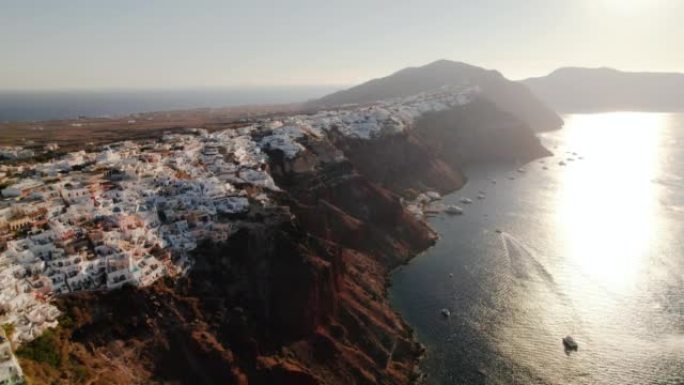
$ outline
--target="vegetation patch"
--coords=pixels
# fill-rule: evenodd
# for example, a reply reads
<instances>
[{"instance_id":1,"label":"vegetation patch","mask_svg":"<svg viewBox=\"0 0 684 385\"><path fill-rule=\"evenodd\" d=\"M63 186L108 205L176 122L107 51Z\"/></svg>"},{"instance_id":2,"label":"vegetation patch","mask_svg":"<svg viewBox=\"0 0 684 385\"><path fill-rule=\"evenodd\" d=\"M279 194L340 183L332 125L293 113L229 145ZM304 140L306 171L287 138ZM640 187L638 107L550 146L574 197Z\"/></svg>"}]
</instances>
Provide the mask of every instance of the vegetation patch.
<instances>
[{"instance_id":1,"label":"vegetation patch","mask_svg":"<svg viewBox=\"0 0 684 385\"><path fill-rule=\"evenodd\" d=\"M56 368L60 367L62 363L62 357L59 351L57 337L55 331L51 330L48 330L39 337L30 342L23 345L17 350L16 354L20 357L32 360L39 363L44 363Z\"/></svg>"}]
</instances>

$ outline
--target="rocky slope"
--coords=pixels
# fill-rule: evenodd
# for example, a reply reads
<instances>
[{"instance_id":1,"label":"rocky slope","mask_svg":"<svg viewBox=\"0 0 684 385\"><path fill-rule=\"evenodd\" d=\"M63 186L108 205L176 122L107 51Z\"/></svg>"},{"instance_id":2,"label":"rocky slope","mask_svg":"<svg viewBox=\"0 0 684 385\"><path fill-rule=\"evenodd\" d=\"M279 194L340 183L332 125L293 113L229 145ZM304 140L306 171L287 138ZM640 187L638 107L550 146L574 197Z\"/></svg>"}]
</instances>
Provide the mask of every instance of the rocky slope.
<instances>
[{"instance_id":1,"label":"rocky slope","mask_svg":"<svg viewBox=\"0 0 684 385\"><path fill-rule=\"evenodd\" d=\"M625 110L648 111L684 111L684 74L672 73L653 73L625 72L609 68L561 68L544 77L530 78L521 82L531 89L538 97L558 111L565 112L587 112Z\"/></svg>"},{"instance_id":2,"label":"rocky slope","mask_svg":"<svg viewBox=\"0 0 684 385\"><path fill-rule=\"evenodd\" d=\"M386 275L390 269L431 245L435 236L426 225L405 212L396 195L366 180L345 163L320 172L281 176L299 179L288 194L283 194L281 207L277 211L256 214L245 220L250 222L249 230L241 230L225 244L205 244L196 251L196 264L187 278L176 281L159 282L149 289L128 289L102 294L77 294L61 299L60 306L66 314L57 331L47 333L23 349L38 349L47 343L49 354L57 358L42 360L47 355L32 355L33 359L20 359L25 372L34 384L112 383L291 384L390 384L407 383L412 379L420 347L412 341L410 331L391 309L385 297Z\"/></svg>"},{"instance_id":3,"label":"rocky slope","mask_svg":"<svg viewBox=\"0 0 684 385\"><path fill-rule=\"evenodd\" d=\"M461 167L466 163L495 159L523 161L547 154L527 125L486 98L475 98L467 103L439 104L440 108L424 109L427 98L419 98L407 109L387 104L334 118L335 123L319 132L317 122L331 120L328 115L295 118L301 129L271 123L251 132L254 141L262 144L268 153L268 170L281 192L274 193L275 207L254 209L240 219L240 229L224 243L204 243L194 253L195 264L186 278L162 280L147 288L128 288L107 293L79 293L60 298L58 304L65 314L56 330L47 333L22 348L21 363L31 384L407 384L415 380L417 363L422 348L414 341L410 330L389 305L386 294L388 272L431 245L437 237L425 223L406 211L399 196L428 189L450 192L466 183ZM401 116L424 110L414 121L394 119L392 110Z\"/></svg>"}]
</instances>

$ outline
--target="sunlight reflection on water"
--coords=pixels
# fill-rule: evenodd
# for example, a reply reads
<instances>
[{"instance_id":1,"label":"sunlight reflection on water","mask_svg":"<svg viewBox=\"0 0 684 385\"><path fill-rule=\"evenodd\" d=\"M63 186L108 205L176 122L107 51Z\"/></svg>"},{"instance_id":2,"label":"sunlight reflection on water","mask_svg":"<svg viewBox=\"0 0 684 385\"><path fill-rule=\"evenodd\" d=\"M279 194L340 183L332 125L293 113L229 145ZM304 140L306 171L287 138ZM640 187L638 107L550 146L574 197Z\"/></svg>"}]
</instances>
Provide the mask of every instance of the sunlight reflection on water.
<instances>
[{"instance_id":1,"label":"sunlight reflection on water","mask_svg":"<svg viewBox=\"0 0 684 385\"><path fill-rule=\"evenodd\" d=\"M457 204L461 196L476 196L479 190L486 191L486 199L470 204L461 217L438 216L429 221L442 235L436 246L393 275L392 299L394 304L414 328L429 352L424 364L428 385L500 383L541 384L684 384L684 208L684 114L627 113L568 115L563 130L542 134L542 141L555 155L526 165L520 174L510 165L482 165L468 169L469 182L462 190L444 198L445 204ZM570 333L579 344L579 352L565 354L560 339ZM447 321L438 315L441 308L450 308L451 316Z\"/></svg>"},{"instance_id":2,"label":"sunlight reflection on water","mask_svg":"<svg viewBox=\"0 0 684 385\"><path fill-rule=\"evenodd\" d=\"M567 256L578 264L583 272L590 275L611 291L621 291L634 287L642 263L654 233L658 232L657 213L658 194L657 186L651 183L659 167L659 136L670 115L664 114L623 112L588 115L574 115L567 120L564 138L566 147L573 149L565 162L578 162L567 169L560 181L556 199L557 225L562 232ZM578 156L589 159L588 163L580 160Z\"/></svg>"}]
</instances>

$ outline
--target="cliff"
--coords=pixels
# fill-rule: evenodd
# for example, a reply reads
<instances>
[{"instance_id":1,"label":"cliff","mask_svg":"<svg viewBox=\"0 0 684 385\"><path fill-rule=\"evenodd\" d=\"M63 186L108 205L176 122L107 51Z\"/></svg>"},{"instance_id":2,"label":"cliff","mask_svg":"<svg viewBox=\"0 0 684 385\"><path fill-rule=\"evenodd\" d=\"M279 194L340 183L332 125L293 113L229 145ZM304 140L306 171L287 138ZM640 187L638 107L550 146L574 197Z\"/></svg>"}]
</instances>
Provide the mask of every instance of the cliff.
<instances>
[{"instance_id":1,"label":"cliff","mask_svg":"<svg viewBox=\"0 0 684 385\"><path fill-rule=\"evenodd\" d=\"M409 129L367 138L347 134L336 125L324 135L273 138L277 129L252 132L254 143L268 143L268 171L279 188L273 195L276 205L257 207L239 217L239 228L226 242L201 244L193 253L194 266L185 278L160 280L149 288L127 288L105 293L77 293L62 297L57 301L64 314L59 327L21 348L19 356L25 372L32 384L408 384L417 377L416 367L423 348L412 339L411 330L390 307L386 295L388 273L434 243L437 235L422 221L405 210L399 196L428 189L450 192L464 185L463 164L488 160L527 160L547 154L527 124L486 98L476 98L469 103L424 112ZM387 130L386 119L371 126Z\"/></svg>"},{"instance_id":2,"label":"cliff","mask_svg":"<svg viewBox=\"0 0 684 385\"><path fill-rule=\"evenodd\" d=\"M77 294L62 298L59 304L66 314L56 332L49 333L30 343L28 349L49 344L49 353L20 359L26 374L33 384L67 384L82 383L113 384L150 383L211 384L407 384L415 375L415 365L422 348L412 340L410 330L390 308L385 295L387 273L393 267L432 244L435 236L427 226L404 212L396 196L356 175L343 171L318 188L311 186L283 197L297 215L297 221L284 209L267 215L268 221L255 220L248 230L241 230L225 244L205 244L196 251L196 263L188 277L177 281L160 281L149 289L128 288L108 293Z\"/></svg>"},{"instance_id":3,"label":"cliff","mask_svg":"<svg viewBox=\"0 0 684 385\"><path fill-rule=\"evenodd\" d=\"M336 146L341 149L358 172L375 182L400 195L410 196L417 191L433 190L446 193L459 189L467 180L461 168L470 163L493 161L524 162L552 154L543 147L529 127L509 113L502 111L486 99L477 99L470 103L444 111L428 113L418 119L413 130L397 135L390 136L371 141L335 137Z\"/></svg>"}]
</instances>

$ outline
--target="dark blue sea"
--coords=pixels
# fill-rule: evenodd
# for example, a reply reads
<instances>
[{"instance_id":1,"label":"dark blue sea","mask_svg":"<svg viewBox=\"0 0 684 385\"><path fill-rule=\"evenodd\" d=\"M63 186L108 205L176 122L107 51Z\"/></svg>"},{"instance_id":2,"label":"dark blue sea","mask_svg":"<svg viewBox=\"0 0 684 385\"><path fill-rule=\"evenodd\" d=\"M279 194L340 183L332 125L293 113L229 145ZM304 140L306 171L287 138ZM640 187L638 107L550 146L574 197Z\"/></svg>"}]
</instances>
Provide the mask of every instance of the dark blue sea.
<instances>
[{"instance_id":1,"label":"dark blue sea","mask_svg":"<svg viewBox=\"0 0 684 385\"><path fill-rule=\"evenodd\" d=\"M300 102L320 97L336 90L340 87L328 86L302 86L295 87L214 88L196 89L142 90L82 90L60 91L0 91L0 122L15 121L30 121L73 118L81 116L96 117L108 117L126 115L134 113L209 107L213 108L263 104L271 104Z\"/></svg>"}]
</instances>

